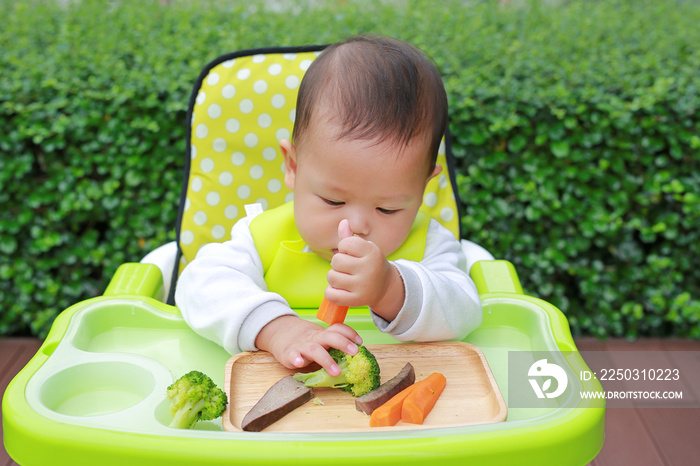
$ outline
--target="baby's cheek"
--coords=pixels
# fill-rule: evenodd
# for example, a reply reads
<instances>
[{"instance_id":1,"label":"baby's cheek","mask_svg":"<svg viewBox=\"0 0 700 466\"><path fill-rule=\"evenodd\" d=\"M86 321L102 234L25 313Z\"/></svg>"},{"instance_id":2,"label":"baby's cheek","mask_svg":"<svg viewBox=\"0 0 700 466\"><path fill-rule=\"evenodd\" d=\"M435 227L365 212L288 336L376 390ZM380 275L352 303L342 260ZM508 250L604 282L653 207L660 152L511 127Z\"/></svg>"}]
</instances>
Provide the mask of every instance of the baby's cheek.
<instances>
[{"instance_id":1,"label":"baby's cheek","mask_svg":"<svg viewBox=\"0 0 700 466\"><path fill-rule=\"evenodd\" d=\"M379 246L384 257L387 257L396 251L405 241L408 236L412 222L407 227L404 221L401 223L385 230L384 235L377 242L378 246Z\"/></svg>"},{"instance_id":2,"label":"baby's cheek","mask_svg":"<svg viewBox=\"0 0 700 466\"><path fill-rule=\"evenodd\" d=\"M320 249L333 249L337 247L337 225L332 225L319 216L307 216L303 226L296 225L305 241L313 247Z\"/></svg>"}]
</instances>

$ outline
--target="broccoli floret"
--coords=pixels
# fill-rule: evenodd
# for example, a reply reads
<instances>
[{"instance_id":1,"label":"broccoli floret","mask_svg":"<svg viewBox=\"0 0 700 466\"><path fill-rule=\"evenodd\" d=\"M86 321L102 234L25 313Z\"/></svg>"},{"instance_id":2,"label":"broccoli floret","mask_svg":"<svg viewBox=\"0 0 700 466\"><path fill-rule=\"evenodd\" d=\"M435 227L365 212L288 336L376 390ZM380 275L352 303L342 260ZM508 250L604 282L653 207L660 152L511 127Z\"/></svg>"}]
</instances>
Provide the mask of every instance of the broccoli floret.
<instances>
[{"instance_id":1,"label":"broccoli floret","mask_svg":"<svg viewBox=\"0 0 700 466\"><path fill-rule=\"evenodd\" d=\"M337 388L350 393L357 398L380 386L380 369L375 357L365 346L359 346L357 355L351 356L333 348L328 351L331 356L341 368L340 375L333 377L324 369L309 373L296 373L293 378L309 387L330 387Z\"/></svg>"},{"instance_id":2,"label":"broccoli floret","mask_svg":"<svg viewBox=\"0 0 700 466\"><path fill-rule=\"evenodd\" d=\"M227 396L208 376L198 371L191 371L181 377L167 388L167 395L170 400L170 411L173 419L169 426L184 429L193 428L198 420L212 420L221 416L227 404Z\"/></svg>"}]
</instances>

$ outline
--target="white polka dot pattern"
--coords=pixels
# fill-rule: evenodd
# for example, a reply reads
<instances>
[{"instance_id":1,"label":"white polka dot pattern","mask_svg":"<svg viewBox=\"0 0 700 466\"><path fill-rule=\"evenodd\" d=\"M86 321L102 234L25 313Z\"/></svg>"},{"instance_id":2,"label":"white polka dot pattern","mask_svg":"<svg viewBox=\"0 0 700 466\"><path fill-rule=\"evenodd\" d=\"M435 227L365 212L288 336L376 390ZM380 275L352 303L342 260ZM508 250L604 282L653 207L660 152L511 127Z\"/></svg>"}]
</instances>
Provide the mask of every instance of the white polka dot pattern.
<instances>
[{"instance_id":1,"label":"white polka dot pattern","mask_svg":"<svg viewBox=\"0 0 700 466\"><path fill-rule=\"evenodd\" d=\"M227 240L232 226L245 213L244 204L260 202L265 209L276 206L293 199L293 195L284 184L284 162L279 149L279 139L290 139L295 116L296 95L303 75L319 52L293 54L262 54L238 58L221 63L210 70L197 93L192 117L191 160L187 194L180 227L180 245L183 253L181 269L194 257L201 246L209 242ZM422 209L458 234L458 220L449 176L443 173L429 182ZM444 141L440 148L438 163L446 169Z\"/></svg>"}]
</instances>

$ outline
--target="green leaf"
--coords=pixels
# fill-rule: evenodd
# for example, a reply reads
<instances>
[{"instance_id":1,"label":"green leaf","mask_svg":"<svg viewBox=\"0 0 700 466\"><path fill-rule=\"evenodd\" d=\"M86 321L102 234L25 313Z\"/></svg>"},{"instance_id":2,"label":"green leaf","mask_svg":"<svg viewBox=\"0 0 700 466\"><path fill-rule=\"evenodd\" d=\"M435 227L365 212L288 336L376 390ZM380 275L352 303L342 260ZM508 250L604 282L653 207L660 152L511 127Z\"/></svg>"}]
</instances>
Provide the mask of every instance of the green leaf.
<instances>
[{"instance_id":1,"label":"green leaf","mask_svg":"<svg viewBox=\"0 0 700 466\"><path fill-rule=\"evenodd\" d=\"M568 156L570 152L570 148L568 142L564 141L553 141L550 145L551 150L554 156L558 158L563 158Z\"/></svg>"}]
</instances>

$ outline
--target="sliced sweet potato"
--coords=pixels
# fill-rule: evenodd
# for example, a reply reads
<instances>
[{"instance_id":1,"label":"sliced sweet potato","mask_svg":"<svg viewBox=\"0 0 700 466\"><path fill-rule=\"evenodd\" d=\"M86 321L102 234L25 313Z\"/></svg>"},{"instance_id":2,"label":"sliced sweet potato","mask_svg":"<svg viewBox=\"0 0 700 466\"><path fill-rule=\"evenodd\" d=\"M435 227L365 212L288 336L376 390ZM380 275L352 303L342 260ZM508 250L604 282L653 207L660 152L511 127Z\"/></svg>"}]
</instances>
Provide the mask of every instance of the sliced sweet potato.
<instances>
[{"instance_id":1,"label":"sliced sweet potato","mask_svg":"<svg viewBox=\"0 0 700 466\"><path fill-rule=\"evenodd\" d=\"M397 375L374 390L360 397L355 400L356 409L367 414L371 415L373 411L388 401L394 396L415 382L415 372L413 366L408 362Z\"/></svg>"},{"instance_id":2,"label":"sliced sweet potato","mask_svg":"<svg viewBox=\"0 0 700 466\"><path fill-rule=\"evenodd\" d=\"M275 422L279 420L292 411L305 403L314 397L313 389L305 386L302 382L295 381L291 375L280 380L273 385L243 418L241 425L241 430L248 431L259 432Z\"/></svg>"}]
</instances>

